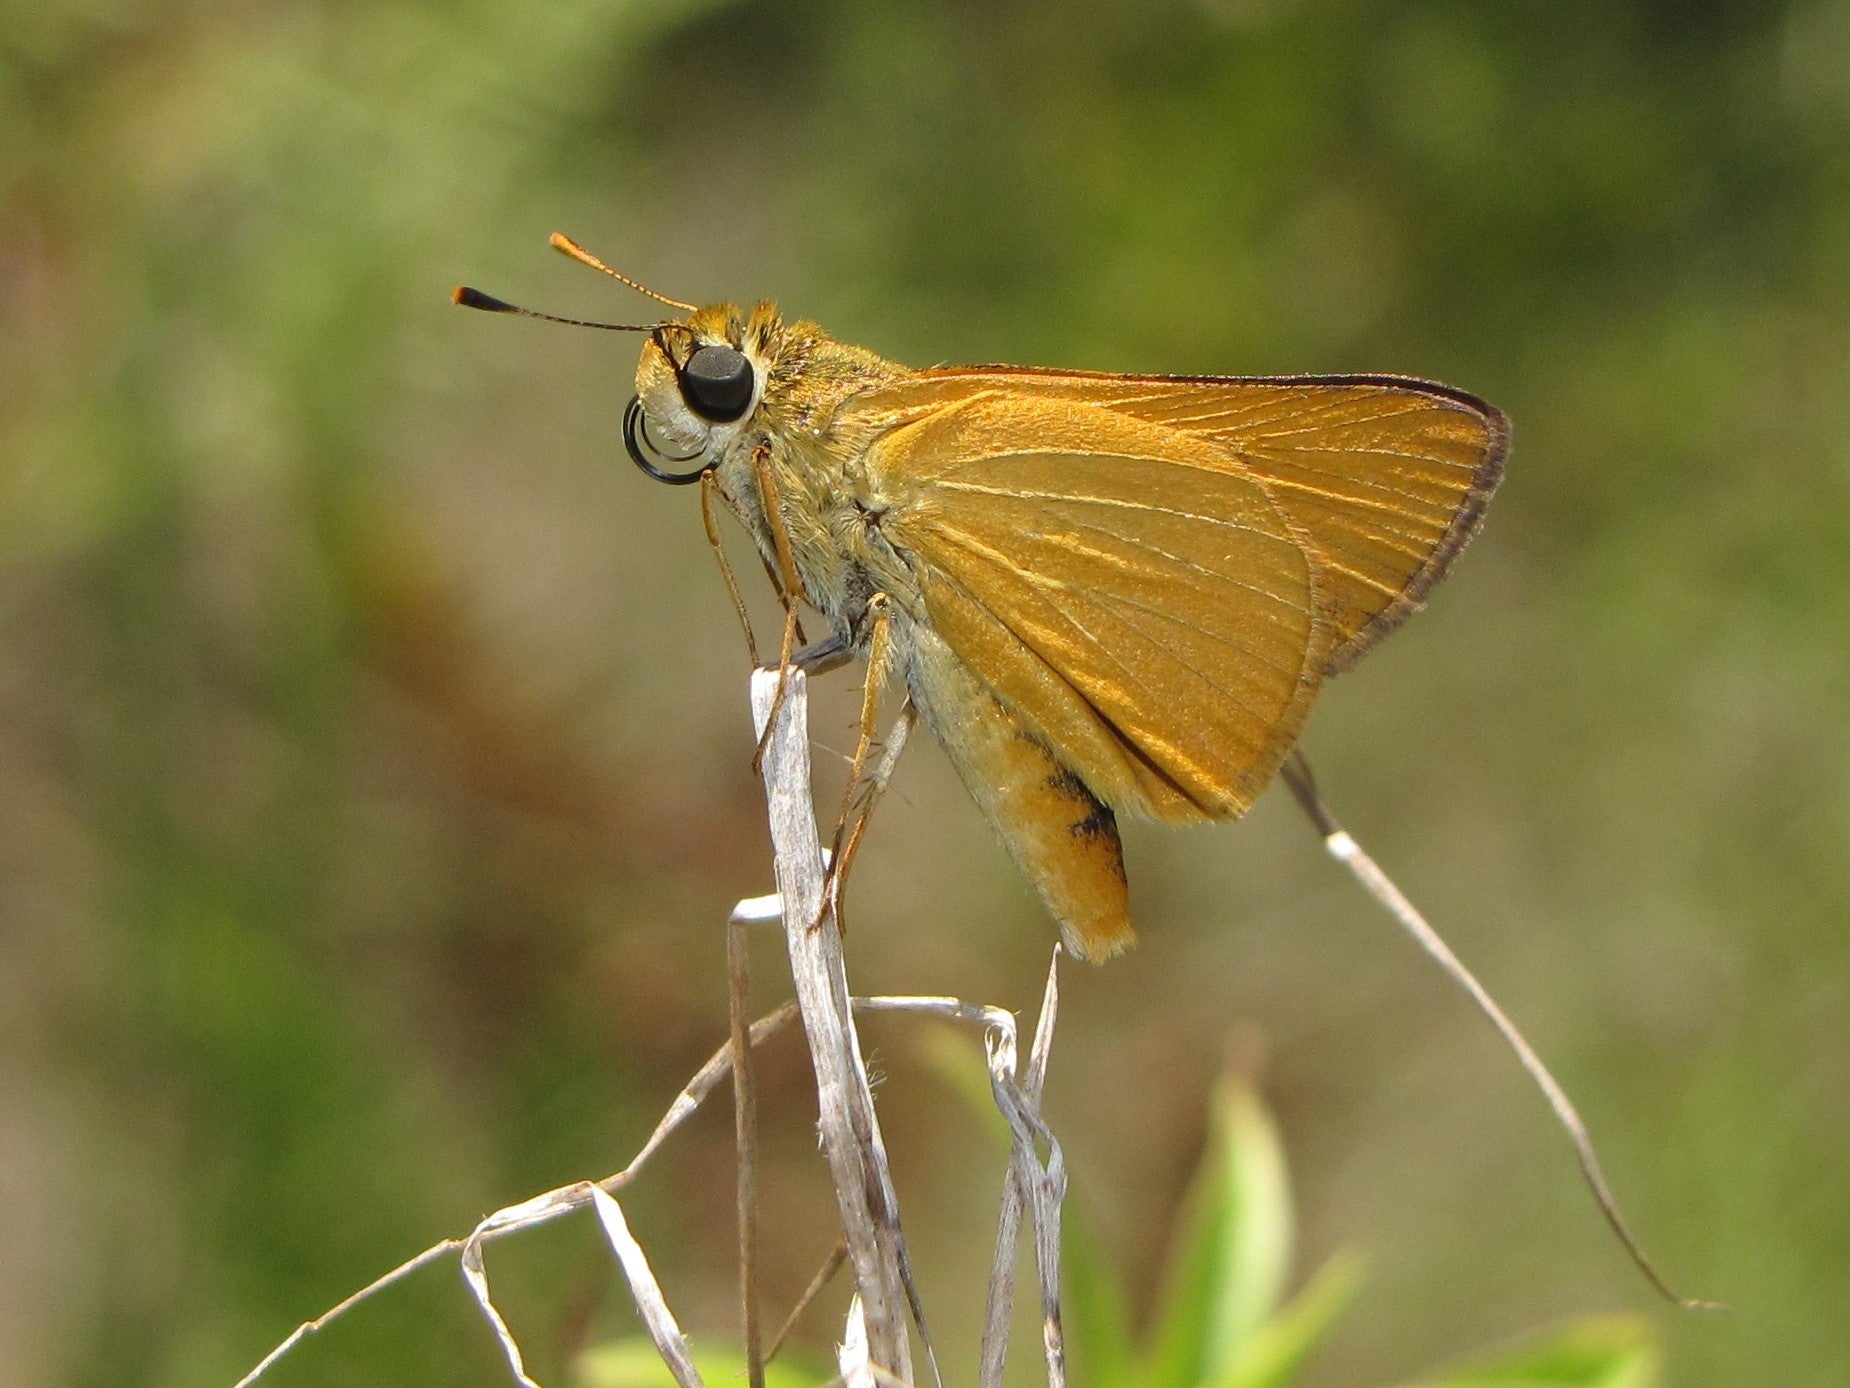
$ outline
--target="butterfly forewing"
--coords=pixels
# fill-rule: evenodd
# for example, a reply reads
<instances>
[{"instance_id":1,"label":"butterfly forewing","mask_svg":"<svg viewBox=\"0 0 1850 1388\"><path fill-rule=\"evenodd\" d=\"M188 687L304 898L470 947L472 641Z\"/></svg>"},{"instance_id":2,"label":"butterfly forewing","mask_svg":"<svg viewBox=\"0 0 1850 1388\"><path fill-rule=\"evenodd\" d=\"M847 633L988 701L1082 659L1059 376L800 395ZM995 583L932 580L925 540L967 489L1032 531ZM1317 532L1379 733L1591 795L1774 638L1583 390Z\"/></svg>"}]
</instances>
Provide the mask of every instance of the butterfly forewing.
<instances>
[{"instance_id":1,"label":"butterfly forewing","mask_svg":"<svg viewBox=\"0 0 1850 1388\"><path fill-rule=\"evenodd\" d=\"M1163 819L1223 817L1244 811L1296 737L1329 651L1328 621L1319 614L1314 562L1301 533L1251 474L1213 441L1075 399L980 388L947 403L941 382L928 380L885 388L855 405L866 418L896 420L867 452L868 481L883 503L882 532L914 561L929 618L951 648L1110 804Z\"/></svg>"},{"instance_id":2,"label":"butterfly forewing","mask_svg":"<svg viewBox=\"0 0 1850 1388\"><path fill-rule=\"evenodd\" d=\"M1326 612L1332 625L1329 667L1343 670L1418 607L1477 527L1508 452L1508 425L1502 413L1464 392L1416 379L1386 376L1242 378L1135 377L1003 368L955 368L925 373L942 400L998 389L1053 400L1088 401L1201 438L1225 448L1265 484L1272 497L1307 534L1317 553Z\"/></svg>"}]
</instances>

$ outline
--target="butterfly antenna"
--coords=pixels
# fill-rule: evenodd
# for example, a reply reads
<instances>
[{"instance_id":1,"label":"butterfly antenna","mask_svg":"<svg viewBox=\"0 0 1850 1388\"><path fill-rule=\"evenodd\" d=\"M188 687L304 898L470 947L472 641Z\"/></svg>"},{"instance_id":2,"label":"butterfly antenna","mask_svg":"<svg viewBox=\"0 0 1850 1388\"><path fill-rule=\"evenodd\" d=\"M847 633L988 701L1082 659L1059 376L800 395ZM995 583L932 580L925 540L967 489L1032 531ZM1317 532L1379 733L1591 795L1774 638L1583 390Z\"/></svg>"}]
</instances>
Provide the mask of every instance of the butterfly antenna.
<instances>
[{"instance_id":1,"label":"butterfly antenna","mask_svg":"<svg viewBox=\"0 0 1850 1388\"><path fill-rule=\"evenodd\" d=\"M1667 1284L1628 1226L1607 1183L1585 1125L1576 1108L1536 1052L1479 981L1381 869L1336 820L1318 792L1308 764L1300 752L1294 751L1279 772L1320 835L1329 854L1341 862L1448 976L1464 990L1505 1041L1543 1095L1574 1146L1583 1177L1607 1223L1636 1266L1659 1294L1684 1310L1727 1311L1722 1303L1684 1298Z\"/></svg>"},{"instance_id":2,"label":"butterfly antenna","mask_svg":"<svg viewBox=\"0 0 1850 1388\"><path fill-rule=\"evenodd\" d=\"M453 302L466 307L491 312L518 315L567 325L626 332L652 332L658 325L625 325L564 317L520 307L499 299L468 286L456 286L451 295Z\"/></svg>"},{"instance_id":3,"label":"butterfly antenna","mask_svg":"<svg viewBox=\"0 0 1850 1388\"><path fill-rule=\"evenodd\" d=\"M562 233L553 232L548 241L556 250L613 278L635 291L670 307L686 312L693 312L698 306L668 297L613 269Z\"/></svg>"}]
</instances>

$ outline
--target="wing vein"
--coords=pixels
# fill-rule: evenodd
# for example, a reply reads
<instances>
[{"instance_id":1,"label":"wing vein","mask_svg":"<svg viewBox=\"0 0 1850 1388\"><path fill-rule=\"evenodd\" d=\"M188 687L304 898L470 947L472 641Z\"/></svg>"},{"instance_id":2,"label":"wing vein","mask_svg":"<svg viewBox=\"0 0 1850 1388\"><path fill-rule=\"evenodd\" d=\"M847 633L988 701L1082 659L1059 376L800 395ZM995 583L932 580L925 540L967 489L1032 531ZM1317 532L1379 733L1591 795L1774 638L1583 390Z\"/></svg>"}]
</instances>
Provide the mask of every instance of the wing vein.
<instances>
[{"instance_id":1,"label":"wing vein","mask_svg":"<svg viewBox=\"0 0 1850 1388\"><path fill-rule=\"evenodd\" d=\"M1262 535L1269 539L1274 537L1258 527L1231 519L1170 507L1157 506L1144 502L1090 495L985 486L981 484L944 480L934 484L944 489L1010 498L1063 502L1079 505L1090 505L1143 513L1167 515L1248 533ZM1211 469L1198 469L1212 474Z\"/></svg>"},{"instance_id":2,"label":"wing vein","mask_svg":"<svg viewBox=\"0 0 1850 1388\"><path fill-rule=\"evenodd\" d=\"M1289 598L1259 585L1209 568L1186 556L1179 555L1148 540L1128 537L1084 521L1074 521L1080 529L1138 547L1181 566L1188 568L1216 583L1230 584L1294 612L1300 610ZM1122 559L1088 545L1086 552L1097 556L1110 558L1121 565Z\"/></svg>"},{"instance_id":3,"label":"wing vein","mask_svg":"<svg viewBox=\"0 0 1850 1388\"><path fill-rule=\"evenodd\" d=\"M999 551L964 532L944 528L939 531L944 539L1012 574L1033 590L1053 613L1076 628L1097 653L1107 658L1150 695L1155 705L1157 691L1071 610L1081 604L1107 611L1103 595L1092 593L1063 581L1019 567ZM1123 594L1109 594L1111 600L1190 631L1234 651L1244 653L1296 683L1303 671L1285 666L1264 653L1188 623ZM1274 716L1263 713L1235 697L1233 691L1210 680L1170 649L1163 653L1202 678L1211 689L1235 699L1243 711L1262 724L1275 721ZM1038 649L1020 625L1002 619L1003 626L1031 649ZM1101 716L1118 726L1102 709Z\"/></svg>"}]
</instances>

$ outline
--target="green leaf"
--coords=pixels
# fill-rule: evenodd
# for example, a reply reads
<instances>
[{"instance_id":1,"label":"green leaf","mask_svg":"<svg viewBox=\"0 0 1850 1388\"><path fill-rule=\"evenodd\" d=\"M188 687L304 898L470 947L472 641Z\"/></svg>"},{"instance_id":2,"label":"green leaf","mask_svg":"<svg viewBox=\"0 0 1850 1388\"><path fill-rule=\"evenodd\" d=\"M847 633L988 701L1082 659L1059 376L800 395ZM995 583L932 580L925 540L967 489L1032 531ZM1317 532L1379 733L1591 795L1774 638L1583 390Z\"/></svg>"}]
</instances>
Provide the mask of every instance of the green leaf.
<instances>
[{"instance_id":1,"label":"green leaf","mask_svg":"<svg viewBox=\"0 0 1850 1388\"><path fill-rule=\"evenodd\" d=\"M1655 1336L1648 1322L1640 1318L1612 1316L1570 1322L1453 1368L1409 1382L1402 1388L1654 1388L1658 1384L1660 1363Z\"/></svg>"},{"instance_id":2,"label":"green leaf","mask_svg":"<svg viewBox=\"0 0 1850 1388\"><path fill-rule=\"evenodd\" d=\"M1063 1217L1062 1248L1062 1309L1068 1362L1075 1376L1089 1388L1141 1388L1125 1292L1088 1222L1070 1201Z\"/></svg>"},{"instance_id":3,"label":"green leaf","mask_svg":"<svg viewBox=\"0 0 1850 1388\"><path fill-rule=\"evenodd\" d=\"M1284 1388L1293 1381L1314 1350L1323 1342L1333 1321L1352 1303L1361 1283L1361 1259L1353 1254L1339 1254L1326 1263L1292 1302L1258 1329L1247 1342L1229 1372L1212 1381L1212 1388Z\"/></svg>"},{"instance_id":4,"label":"green leaf","mask_svg":"<svg viewBox=\"0 0 1850 1388\"><path fill-rule=\"evenodd\" d=\"M1278 1134L1251 1088L1243 1079L1228 1077L1218 1085L1211 1101L1209 1144L1184 1203L1185 1221L1178 1232L1157 1310L1157 1329L1144 1383L1151 1388L1188 1388L1232 1373L1244 1349L1279 1302L1287 1273L1293 1235L1288 1180Z\"/></svg>"},{"instance_id":5,"label":"green leaf","mask_svg":"<svg viewBox=\"0 0 1850 1388\"><path fill-rule=\"evenodd\" d=\"M645 1336L633 1336L600 1344L581 1353L574 1362L571 1382L574 1388L674 1388L675 1379L660 1357L653 1342ZM697 1355L697 1366L704 1381L710 1385L745 1384L747 1372L743 1355L731 1349L717 1349ZM796 1366L781 1357L766 1368L766 1388L810 1388L829 1379L832 1370Z\"/></svg>"}]
</instances>

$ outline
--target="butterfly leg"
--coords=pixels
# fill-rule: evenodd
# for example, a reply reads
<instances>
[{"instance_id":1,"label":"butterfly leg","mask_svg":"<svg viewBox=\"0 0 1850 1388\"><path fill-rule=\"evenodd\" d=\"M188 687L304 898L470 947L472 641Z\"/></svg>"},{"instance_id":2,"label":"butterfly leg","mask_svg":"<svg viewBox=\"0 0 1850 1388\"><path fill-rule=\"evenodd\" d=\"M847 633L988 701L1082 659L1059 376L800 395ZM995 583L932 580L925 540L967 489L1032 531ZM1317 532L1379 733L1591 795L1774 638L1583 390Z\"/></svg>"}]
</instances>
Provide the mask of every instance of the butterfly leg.
<instances>
[{"instance_id":1,"label":"butterfly leg","mask_svg":"<svg viewBox=\"0 0 1850 1388\"><path fill-rule=\"evenodd\" d=\"M751 663L755 669L760 663L752 623L738 583L723 548L712 503L712 497L719 485L712 472L702 473L700 491L701 516L706 537L716 559L736 615L741 624Z\"/></svg>"},{"instance_id":2,"label":"butterfly leg","mask_svg":"<svg viewBox=\"0 0 1850 1388\"><path fill-rule=\"evenodd\" d=\"M825 900L832 905L840 923L842 888L874 807L894 769L915 718L909 698L902 707L871 775L868 771L868 760L877 740L880 695L892 657L890 600L885 593L876 593L869 599L865 619L869 624L867 677L864 683L859 735L843 796L832 843L829 873L825 888Z\"/></svg>"},{"instance_id":3,"label":"butterfly leg","mask_svg":"<svg viewBox=\"0 0 1850 1388\"><path fill-rule=\"evenodd\" d=\"M761 446L754 452L753 462L776 558L776 583L786 616L777 667L780 673L778 689L752 761L754 773L760 772L764 752L781 712L787 678L801 633L798 605L802 590L779 500L780 495L768 448Z\"/></svg>"},{"instance_id":4,"label":"butterfly leg","mask_svg":"<svg viewBox=\"0 0 1850 1388\"><path fill-rule=\"evenodd\" d=\"M842 633L834 633L795 652L791 662L811 676L828 672L848 663L853 658L853 648L850 638Z\"/></svg>"},{"instance_id":5,"label":"butterfly leg","mask_svg":"<svg viewBox=\"0 0 1850 1388\"><path fill-rule=\"evenodd\" d=\"M907 698L883 742L882 754L858 797L858 811L843 840L842 825L838 824L836 839L841 848L831 859L830 886L838 919L841 911L841 892L875 807L886 788L918 717L915 706Z\"/></svg>"}]
</instances>

